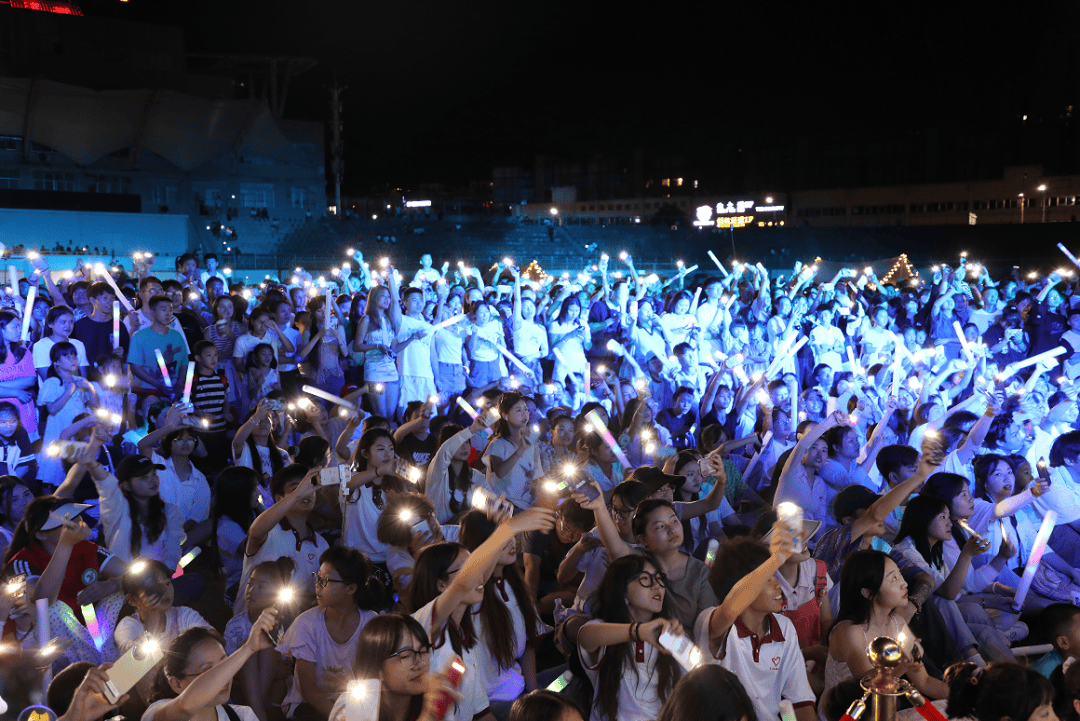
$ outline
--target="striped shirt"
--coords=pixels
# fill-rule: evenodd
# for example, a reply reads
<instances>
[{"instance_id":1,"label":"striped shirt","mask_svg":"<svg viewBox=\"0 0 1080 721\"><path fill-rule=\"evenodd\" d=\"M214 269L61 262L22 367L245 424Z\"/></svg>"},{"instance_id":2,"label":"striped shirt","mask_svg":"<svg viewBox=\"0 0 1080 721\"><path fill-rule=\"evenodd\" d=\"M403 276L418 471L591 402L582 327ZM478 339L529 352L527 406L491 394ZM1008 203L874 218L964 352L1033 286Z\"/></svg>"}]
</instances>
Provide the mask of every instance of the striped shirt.
<instances>
[{"instance_id":1,"label":"striped shirt","mask_svg":"<svg viewBox=\"0 0 1080 721\"><path fill-rule=\"evenodd\" d=\"M210 424L205 430L212 432L224 430L226 426L225 411L228 403L227 394L227 383L223 374L219 372L207 376L197 372L191 393L191 402L194 406L195 412L209 420Z\"/></svg>"}]
</instances>

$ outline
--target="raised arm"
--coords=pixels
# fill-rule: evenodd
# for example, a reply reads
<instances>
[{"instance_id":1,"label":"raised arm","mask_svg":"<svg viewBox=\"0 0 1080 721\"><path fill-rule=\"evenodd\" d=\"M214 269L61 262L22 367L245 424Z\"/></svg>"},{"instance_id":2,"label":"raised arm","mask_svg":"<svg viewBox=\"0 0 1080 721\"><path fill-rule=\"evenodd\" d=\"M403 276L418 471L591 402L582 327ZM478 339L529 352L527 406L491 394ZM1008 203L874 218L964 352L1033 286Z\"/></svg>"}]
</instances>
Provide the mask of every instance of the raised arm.
<instances>
[{"instance_id":1,"label":"raised arm","mask_svg":"<svg viewBox=\"0 0 1080 721\"><path fill-rule=\"evenodd\" d=\"M257 553L265 542L270 530L276 526L288 513L297 504L307 499L314 498L317 487L312 481L313 477L318 475L320 469L311 469L293 490L258 516L252 523L249 529L246 547L246 554L251 557Z\"/></svg>"},{"instance_id":2,"label":"raised arm","mask_svg":"<svg viewBox=\"0 0 1080 721\"><path fill-rule=\"evenodd\" d=\"M727 594L709 618L709 635L713 653L719 648L718 642L730 628L741 613L747 609L760 594L765 585L769 581L792 554L794 550L792 534L784 525L778 523L774 525L770 543L770 557L753 571L738 581Z\"/></svg>"}]
</instances>

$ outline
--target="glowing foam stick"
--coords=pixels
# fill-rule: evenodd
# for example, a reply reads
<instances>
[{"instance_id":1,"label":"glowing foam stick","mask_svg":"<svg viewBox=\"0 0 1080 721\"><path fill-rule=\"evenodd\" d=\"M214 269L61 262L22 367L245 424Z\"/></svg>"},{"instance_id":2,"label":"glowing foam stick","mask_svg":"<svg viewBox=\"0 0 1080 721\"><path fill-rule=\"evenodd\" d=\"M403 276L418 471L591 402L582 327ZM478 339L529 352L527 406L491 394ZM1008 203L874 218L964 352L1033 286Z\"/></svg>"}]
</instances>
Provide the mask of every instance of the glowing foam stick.
<instances>
[{"instance_id":1,"label":"glowing foam stick","mask_svg":"<svg viewBox=\"0 0 1080 721\"><path fill-rule=\"evenodd\" d=\"M302 385L301 390L312 395L322 398L337 405L348 408L355 411L357 408L355 404L338 396L310 385Z\"/></svg>"},{"instance_id":2,"label":"glowing foam stick","mask_svg":"<svg viewBox=\"0 0 1080 721\"><path fill-rule=\"evenodd\" d=\"M457 405L475 421L480 415L478 411L461 396L457 396L456 401ZM479 433L485 438L489 437L493 432L491 428L486 428Z\"/></svg>"},{"instance_id":3,"label":"glowing foam stick","mask_svg":"<svg viewBox=\"0 0 1080 721\"><path fill-rule=\"evenodd\" d=\"M773 435L772 431L770 430L763 435L760 448L749 461L743 473L743 476L748 478L750 473L755 467L760 460L763 452L767 449L772 439Z\"/></svg>"},{"instance_id":4,"label":"glowing foam stick","mask_svg":"<svg viewBox=\"0 0 1080 721\"><path fill-rule=\"evenodd\" d=\"M95 607L91 604L82 604L81 609L83 617L86 622L86 626L93 640L94 646L100 651L102 648L105 640L101 633L101 629L97 617Z\"/></svg>"},{"instance_id":5,"label":"glowing foam stick","mask_svg":"<svg viewBox=\"0 0 1080 721\"><path fill-rule=\"evenodd\" d=\"M1073 264L1080 268L1080 263L1074 254L1073 254L1061 243L1057 244L1058 249L1062 251L1070 260Z\"/></svg>"},{"instance_id":6,"label":"glowing foam stick","mask_svg":"<svg viewBox=\"0 0 1080 721\"><path fill-rule=\"evenodd\" d=\"M891 397L898 398L901 380L901 364L900 355L896 354L894 357L892 366L893 374L892 382Z\"/></svg>"},{"instance_id":7,"label":"glowing foam stick","mask_svg":"<svg viewBox=\"0 0 1080 721\"><path fill-rule=\"evenodd\" d=\"M689 312L692 314L696 313L700 300L702 288L700 286L696 288L693 295Z\"/></svg>"},{"instance_id":8,"label":"glowing foam stick","mask_svg":"<svg viewBox=\"0 0 1080 721\"><path fill-rule=\"evenodd\" d=\"M1066 350L1064 346L1063 345L1015 363L1008 364L997 377L997 381L1003 381L1008 379L1020 370L1038 363L1064 354Z\"/></svg>"},{"instance_id":9,"label":"glowing foam stick","mask_svg":"<svg viewBox=\"0 0 1080 721\"><path fill-rule=\"evenodd\" d=\"M172 389L173 387L171 379L162 353L160 349L155 349L154 351L160 371L162 375L165 384L167 388Z\"/></svg>"},{"instance_id":10,"label":"glowing foam stick","mask_svg":"<svg viewBox=\"0 0 1080 721\"><path fill-rule=\"evenodd\" d=\"M808 341L808 336L801 336L794 344L789 347L785 348L785 344L789 344L795 336L792 336L778 348L776 356L764 373L766 378L770 377L776 373L787 359L794 358L797 353Z\"/></svg>"},{"instance_id":11,"label":"glowing foam stick","mask_svg":"<svg viewBox=\"0 0 1080 721\"><path fill-rule=\"evenodd\" d=\"M190 403L190 399L193 382L195 374L195 361L189 361L183 396L182 401L185 405Z\"/></svg>"},{"instance_id":12,"label":"glowing foam stick","mask_svg":"<svg viewBox=\"0 0 1080 721\"><path fill-rule=\"evenodd\" d=\"M721 272L725 278L730 274L728 272L714 254L712 250L708 250L707 253L710 258Z\"/></svg>"},{"instance_id":13,"label":"glowing foam stick","mask_svg":"<svg viewBox=\"0 0 1080 721\"><path fill-rule=\"evenodd\" d=\"M684 269L685 274L687 275L691 274L696 271L699 267L699 266L700 265L696 264L694 265Z\"/></svg>"},{"instance_id":14,"label":"glowing foam stick","mask_svg":"<svg viewBox=\"0 0 1080 721\"><path fill-rule=\"evenodd\" d=\"M431 330L427 333L429 335L440 329L444 329L453 325L466 319L465 314L458 314L447 319L433 326Z\"/></svg>"},{"instance_id":15,"label":"glowing foam stick","mask_svg":"<svg viewBox=\"0 0 1080 721\"><path fill-rule=\"evenodd\" d=\"M547 688L547 690L559 693L565 689L573 678L573 672L568 670L552 682Z\"/></svg>"},{"instance_id":16,"label":"glowing foam stick","mask_svg":"<svg viewBox=\"0 0 1080 721\"><path fill-rule=\"evenodd\" d=\"M1030 554L1012 604L1013 609L1018 611L1022 606L1046 547L1049 538L1053 530L1057 517L1057 513L1049 509L1044 517L1043 521L1033 543Z\"/></svg>"},{"instance_id":17,"label":"glowing foam stick","mask_svg":"<svg viewBox=\"0 0 1080 721\"><path fill-rule=\"evenodd\" d=\"M183 575L185 568L200 554L202 549L200 547L196 546L181 558L175 571L172 578L176 578Z\"/></svg>"},{"instance_id":18,"label":"glowing foam stick","mask_svg":"<svg viewBox=\"0 0 1080 721\"><path fill-rule=\"evenodd\" d=\"M719 546L719 541L715 538L711 538L708 543L705 561L706 565L711 568L715 561Z\"/></svg>"},{"instance_id":19,"label":"glowing foam stick","mask_svg":"<svg viewBox=\"0 0 1080 721\"><path fill-rule=\"evenodd\" d=\"M14 265L8 265L8 279L12 295L16 296L20 295L18 285L18 273Z\"/></svg>"},{"instance_id":20,"label":"glowing foam stick","mask_svg":"<svg viewBox=\"0 0 1080 721\"><path fill-rule=\"evenodd\" d=\"M496 349L508 360L512 362L516 366L530 377L533 377L533 373L526 365L507 350L501 346L495 345Z\"/></svg>"},{"instance_id":21,"label":"glowing foam stick","mask_svg":"<svg viewBox=\"0 0 1080 721\"><path fill-rule=\"evenodd\" d=\"M846 348L847 355L852 374L862 374L862 369L857 362L854 356L853 347L847 343Z\"/></svg>"},{"instance_id":22,"label":"glowing foam stick","mask_svg":"<svg viewBox=\"0 0 1080 721\"><path fill-rule=\"evenodd\" d=\"M954 331L960 343L965 354L968 359L969 363L974 363L974 357L970 345L967 340L962 327L958 320L954 320L953 325Z\"/></svg>"},{"instance_id":23,"label":"glowing foam stick","mask_svg":"<svg viewBox=\"0 0 1080 721\"><path fill-rule=\"evenodd\" d=\"M112 280L112 273L102 273L103 277L105 277L105 282L108 283L110 288L112 288L112 293L117 294L117 300L124 304L124 309L130 313L135 310L130 302L127 302L127 298L120 292L120 288L117 287L117 282Z\"/></svg>"},{"instance_id":24,"label":"glowing foam stick","mask_svg":"<svg viewBox=\"0 0 1080 721\"><path fill-rule=\"evenodd\" d=\"M119 301L114 300L113 305L112 317L113 319L113 330L112 334L113 340L113 348L120 347L120 306Z\"/></svg>"},{"instance_id":25,"label":"glowing foam stick","mask_svg":"<svg viewBox=\"0 0 1080 721\"><path fill-rule=\"evenodd\" d=\"M592 425L594 429L601 437L609 447L618 460L625 468L629 468L630 464L622 450L595 409L588 413L586 417Z\"/></svg>"},{"instance_id":26,"label":"glowing foam stick","mask_svg":"<svg viewBox=\"0 0 1080 721\"><path fill-rule=\"evenodd\" d=\"M21 336L24 341L29 341L29 327L32 313L37 291L37 286L31 285L28 292L26 304L24 310L22 321L22 334Z\"/></svg>"},{"instance_id":27,"label":"glowing foam stick","mask_svg":"<svg viewBox=\"0 0 1080 721\"><path fill-rule=\"evenodd\" d=\"M35 599L36 615L36 632L39 649L47 646L52 636L50 629L49 616L48 610L49 604L49 599ZM50 663L44 671L42 680L43 688L47 693L48 686L52 678L52 664Z\"/></svg>"}]
</instances>

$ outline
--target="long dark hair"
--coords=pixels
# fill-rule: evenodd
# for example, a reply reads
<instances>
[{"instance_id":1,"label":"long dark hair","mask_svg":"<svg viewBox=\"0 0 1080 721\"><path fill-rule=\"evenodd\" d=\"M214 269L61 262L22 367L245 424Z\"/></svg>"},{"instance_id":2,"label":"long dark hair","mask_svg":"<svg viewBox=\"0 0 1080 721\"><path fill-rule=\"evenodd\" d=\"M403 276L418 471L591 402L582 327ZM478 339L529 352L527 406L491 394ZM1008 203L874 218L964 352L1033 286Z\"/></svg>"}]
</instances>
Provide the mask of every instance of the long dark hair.
<instances>
[{"instance_id":1,"label":"long dark hair","mask_svg":"<svg viewBox=\"0 0 1080 721\"><path fill-rule=\"evenodd\" d=\"M132 556L137 557L141 555L143 530L138 506L134 496L126 485L130 483L130 479L120 483L120 490L127 501L131 523L130 545L129 549ZM151 543L156 542L165 530L167 523L167 516L165 512L165 503L161 498L159 493L148 500L148 516L146 520L147 532L147 540Z\"/></svg>"},{"instance_id":2,"label":"long dark hair","mask_svg":"<svg viewBox=\"0 0 1080 721\"><path fill-rule=\"evenodd\" d=\"M455 472L452 462L447 465L447 481L449 494L448 503L449 510L454 517L464 510L468 510L468 504L467 500L472 486L472 469L467 462L462 463L461 472ZM455 424L445 424L439 432L438 447L440 448L453 437L463 430L462 426ZM442 480L432 478L430 483L438 483ZM463 495L459 501L456 494L459 490Z\"/></svg>"},{"instance_id":3,"label":"long dark hair","mask_svg":"<svg viewBox=\"0 0 1080 721\"><path fill-rule=\"evenodd\" d=\"M70 501L50 495L35 498L27 505L24 516L17 526L4 558L4 566L8 564L18 552L27 547L40 544L36 536L48 519L51 511L58 506ZM9 487L14 488L13 482ZM7 496L10 504L10 495Z\"/></svg>"},{"instance_id":4,"label":"long dark hair","mask_svg":"<svg viewBox=\"0 0 1080 721\"><path fill-rule=\"evenodd\" d=\"M458 543L444 542L425 547L418 555L414 564L412 578L401 600L409 613L413 613L439 597L438 581L451 582L447 572L465 547ZM471 612L463 615L460 625L454 622L452 618L448 620L445 631L449 637L453 649L459 655L474 646L476 641Z\"/></svg>"},{"instance_id":5,"label":"long dark hair","mask_svg":"<svg viewBox=\"0 0 1080 721\"><path fill-rule=\"evenodd\" d=\"M597 590L595 600L596 618L608 623L631 623L631 618L626 593L628 584L637 580L648 562L659 572L661 567L655 560L643 555L632 554L612 561ZM604 654L600 664L596 688L594 692L595 701L604 716L611 721L618 720L618 691L628 668L633 670L635 677L639 673L634 655L634 644L627 642L609 647ZM678 677L680 667L671 655L658 653L654 671L658 672L657 695L662 702L667 699ZM669 593L665 593L663 607L658 616L662 618L671 618Z\"/></svg>"},{"instance_id":6,"label":"long dark hair","mask_svg":"<svg viewBox=\"0 0 1080 721\"><path fill-rule=\"evenodd\" d=\"M251 503L252 496L259 483L260 477L253 469L240 466L231 466L221 471L214 484L214 497L210 513L212 520L212 531L210 539L213 551L217 558L216 568L221 566L220 549L218 545L218 527L221 517L227 517L236 523L246 534L257 515Z\"/></svg>"},{"instance_id":7,"label":"long dark hair","mask_svg":"<svg viewBox=\"0 0 1080 721\"><path fill-rule=\"evenodd\" d=\"M358 638L353 670L356 679L379 679L383 664L408 643L408 637L412 636L423 648L431 648L429 637L422 625L411 616L399 613L389 613L372 618L362 629ZM423 705L423 693L411 698L406 718L416 718L420 715ZM387 697L384 693L380 698L379 721L392 721L393 715L386 706Z\"/></svg>"},{"instance_id":8,"label":"long dark hair","mask_svg":"<svg viewBox=\"0 0 1080 721\"><path fill-rule=\"evenodd\" d=\"M319 333L320 327L316 315L318 308L324 306L326 299L324 295L317 295L308 300L306 307L311 317L308 339L314 338ZM321 360L321 348L323 341L321 337L304 359L313 368L317 370L320 368ZM332 311L331 307L326 307L324 316L328 317ZM327 326L330 326L327 320Z\"/></svg>"},{"instance_id":9,"label":"long dark hair","mask_svg":"<svg viewBox=\"0 0 1080 721\"><path fill-rule=\"evenodd\" d=\"M487 448L490 447L491 443L498 438L509 438L511 433L508 421L506 420L506 416L517 403L525 401L525 395L515 391L511 391L502 394L499 398L497 404L497 409L499 413L499 418L495 422L492 427L493 432L488 442L482 455L486 454Z\"/></svg>"},{"instance_id":10,"label":"long dark hair","mask_svg":"<svg viewBox=\"0 0 1080 721\"><path fill-rule=\"evenodd\" d=\"M78 355L78 351L73 344L67 341L61 341L54 344L49 351L50 359L50 363L45 377L52 377L60 379L59 373L57 371L55 365L63 355ZM72 375L76 376L80 375L77 369Z\"/></svg>"},{"instance_id":11,"label":"long dark hair","mask_svg":"<svg viewBox=\"0 0 1080 721\"><path fill-rule=\"evenodd\" d=\"M860 625L869 621L873 606L873 597L879 592L885 576L886 562L892 559L886 554L876 550L861 550L850 553L844 560L841 572L839 609L833 629L842 621L849 621L854 624ZM870 592L869 598L861 593L864 589Z\"/></svg>"},{"instance_id":12,"label":"long dark hair","mask_svg":"<svg viewBox=\"0 0 1080 721\"><path fill-rule=\"evenodd\" d=\"M359 608L365 610L373 610L379 607L383 600L385 586L377 579L375 565L361 552L353 548L342 546L329 547L319 558L320 567L324 562L334 567L346 585L355 584L357 588L353 596L353 602Z\"/></svg>"},{"instance_id":13,"label":"long dark hair","mask_svg":"<svg viewBox=\"0 0 1080 721\"><path fill-rule=\"evenodd\" d=\"M67 314L74 316L72 309L62 305L51 307L46 316L45 325L43 337L48 337L53 335L53 325L62 315Z\"/></svg>"},{"instance_id":14,"label":"long dark hair","mask_svg":"<svg viewBox=\"0 0 1080 721\"><path fill-rule=\"evenodd\" d=\"M20 362L25 355L27 350L21 341L13 341L9 342L0 342L0 363L6 362L9 350L14 357L16 363ZM12 322L20 322L19 317L9 311L0 311L0 333L5 329L8 324Z\"/></svg>"},{"instance_id":15,"label":"long dark hair","mask_svg":"<svg viewBox=\"0 0 1080 721\"><path fill-rule=\"evenodd\" d=\"M502 601L493 573L485 582L484 598L479 610L486 644L502 670L512 668L517 659L513 620L506 602ZM508 583L518 603L525 629L527 642L535 641L537 613L529 590L515 562L503 567L503 583ZM497 527L483 511L469 510L459 521L461 544L472 552L488 539Z\"/></svg>"},{"instance_id":16,"label":"long dark hair","mask_svg":"<svg viewBox=\"0 0 1080 721\"><path fill-rule=\"evenodd\" d=\"M11 518L11 508L13 501L13 495L16 487L21 486L25 488L29 491L30 489L26 481L17 476L11 475L0 476L0 524L7 523Z\"/></svg>"},{"instance_id":17,"label":"long dark hair","mask_svg":"<svg viewBox=\"0 0 1080 721\"><path fill-rule=\"evenodd\" d=\"M909 500L905 509L896 538L896 543L910 537L916 549L929 565L939 569L943 568L943 541L936 541L932 546L927 534L929 526L942 511L949 512L948 503L934 496L921 494Z\"/></svg>"},{"instance_id":18,"label":"long dark hair","mask_svg":"<svg viewBox=\"0 0 1080 721\"><path fill-rule=\"evenodd\" d=\"M953 536L957 543L962 547L967 540L967 535L959 524L959 517L952 513L952 502L964 489L969 487L969 482L966 477L958 474L946 472L939 472L930 476L920 491L920 495L930 496L942 500L950 510Z\"/></svg>"}]
</instances>

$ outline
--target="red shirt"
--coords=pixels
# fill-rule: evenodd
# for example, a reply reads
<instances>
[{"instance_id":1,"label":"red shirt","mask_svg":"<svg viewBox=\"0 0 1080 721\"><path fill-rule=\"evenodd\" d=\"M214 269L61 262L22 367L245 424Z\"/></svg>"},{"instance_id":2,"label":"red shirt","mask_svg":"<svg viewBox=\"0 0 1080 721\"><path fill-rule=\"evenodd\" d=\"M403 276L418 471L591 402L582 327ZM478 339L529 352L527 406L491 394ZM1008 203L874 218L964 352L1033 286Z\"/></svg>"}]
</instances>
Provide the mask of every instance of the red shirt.
<instances>
[{"instance_id":1,"label":"red shirt","mask_svg":"<svg viewBox=\"0 0 1080 721\"><path fill-rule=\"evenodd\" d=\"M81 541L73 547L58 596L58 600L65 602L71 607L77 619L85 624L77 597L78 593L97 580L103 567L114 556L105 549L90 541ZM15 555L4 570L3 574L5 578L24 574L28 576L41 576L52 557L39 543L24 548Z\"/></svg>"}]
</instances>

